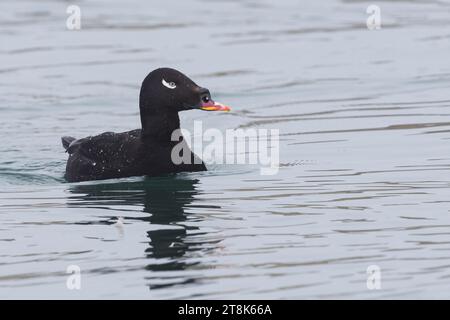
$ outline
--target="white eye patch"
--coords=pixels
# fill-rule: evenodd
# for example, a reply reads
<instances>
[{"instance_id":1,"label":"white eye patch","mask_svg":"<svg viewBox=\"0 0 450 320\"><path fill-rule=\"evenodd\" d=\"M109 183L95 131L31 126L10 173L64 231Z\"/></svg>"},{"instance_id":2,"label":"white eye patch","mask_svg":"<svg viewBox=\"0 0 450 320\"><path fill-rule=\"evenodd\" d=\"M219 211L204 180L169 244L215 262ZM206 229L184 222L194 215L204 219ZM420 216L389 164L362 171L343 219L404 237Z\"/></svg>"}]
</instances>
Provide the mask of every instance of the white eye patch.
<instances>
[{"instance_id":1,"label":"white eye patch","mask_svg":"<svg viewBox=\"0 0 450 320\"><path fill-rule=\"evenodd\" d=\"M162 84L166 87L170 89L174 89L176 88L176 84L173 82L168 82L163 79L162 80Z\"/></svg>"}]
</instances>

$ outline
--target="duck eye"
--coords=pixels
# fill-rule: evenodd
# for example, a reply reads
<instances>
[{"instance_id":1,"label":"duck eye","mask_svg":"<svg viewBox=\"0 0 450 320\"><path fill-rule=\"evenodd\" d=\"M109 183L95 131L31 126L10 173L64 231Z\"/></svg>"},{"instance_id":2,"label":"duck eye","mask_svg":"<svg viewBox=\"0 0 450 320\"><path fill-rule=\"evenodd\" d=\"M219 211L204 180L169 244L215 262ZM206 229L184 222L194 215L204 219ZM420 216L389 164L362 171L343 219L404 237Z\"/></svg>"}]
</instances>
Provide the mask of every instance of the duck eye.
<instances>
[{"instance_id":1,"label":"duck eye","mask_svg":"<svg viewBox=\"0 0 450 320\"><path fill-rule=\"evenodd\" d=\"M176 84L173 82L168 82L163 79L162 80L162 84L166 87L170 89L174 89L176 88Z\"/></svg>"}]
</instances>

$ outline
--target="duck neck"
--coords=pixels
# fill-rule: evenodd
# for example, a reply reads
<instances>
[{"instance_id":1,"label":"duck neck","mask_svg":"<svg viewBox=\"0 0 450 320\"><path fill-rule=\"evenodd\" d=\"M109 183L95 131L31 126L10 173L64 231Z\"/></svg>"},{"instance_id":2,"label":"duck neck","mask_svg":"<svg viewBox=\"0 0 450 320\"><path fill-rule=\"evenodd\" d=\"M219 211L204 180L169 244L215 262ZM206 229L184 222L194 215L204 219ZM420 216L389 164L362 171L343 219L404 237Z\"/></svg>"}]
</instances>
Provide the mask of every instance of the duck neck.
<instances>
[{"instance_id":1,"label":"duck neck","mask_svg":"<svg viewBox=\"0 0 450 320\"><path fill-rule=\"evenodd\" d=\"M180 129L180 121L178 113L145 113L141 112L142 134L144 141L161 143L168 144L172 143L171 137L174 130Z\"/></svg>"}]
</instances>

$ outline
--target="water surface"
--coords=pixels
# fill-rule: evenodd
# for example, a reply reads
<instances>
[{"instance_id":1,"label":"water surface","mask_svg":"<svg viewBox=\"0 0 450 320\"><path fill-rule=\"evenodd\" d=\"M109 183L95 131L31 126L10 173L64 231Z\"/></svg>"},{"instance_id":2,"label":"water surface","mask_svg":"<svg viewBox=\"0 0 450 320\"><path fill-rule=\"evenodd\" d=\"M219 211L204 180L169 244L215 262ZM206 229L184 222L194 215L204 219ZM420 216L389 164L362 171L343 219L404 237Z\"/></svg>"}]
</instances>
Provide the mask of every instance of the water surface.
<instances>
[{"instance_id":1,"label":"water surface","mask_svg":"<svg viewBox=\"0 0 450 320\"><path fill-rule=\"evenodd\" d=\"M181 1L78 1L82 11L82 30L70 32L65 28L67 1L3 0L0 12L0 178L0 298L99 298L188 299L343 298L449 298L450 258L450 126L449 3L444 1L380 1L383 29L370 32L366 26L366 1ZM182 113L182 126L192 130L194 120L202 120L204 126L222 130L240 128L274 128L280 130L280 170L276 176L261 176L258 166L211 165L208 172L153 178L136 178L69 184L63 180L66 157L59 139L63 134L81 137L106 131L124 131L139 127L138 96L140 82L151 69L167 65L181 70L212 91L213 97L234 107L232 113L219 114L196 111ZM77 264L82 270L82 290L66 289L66 267ZM368 290L366 269L373 264L381 269L381 290ZM118 217L123 217L123 225L116 225Z\"/></svg>"}]
</instances>

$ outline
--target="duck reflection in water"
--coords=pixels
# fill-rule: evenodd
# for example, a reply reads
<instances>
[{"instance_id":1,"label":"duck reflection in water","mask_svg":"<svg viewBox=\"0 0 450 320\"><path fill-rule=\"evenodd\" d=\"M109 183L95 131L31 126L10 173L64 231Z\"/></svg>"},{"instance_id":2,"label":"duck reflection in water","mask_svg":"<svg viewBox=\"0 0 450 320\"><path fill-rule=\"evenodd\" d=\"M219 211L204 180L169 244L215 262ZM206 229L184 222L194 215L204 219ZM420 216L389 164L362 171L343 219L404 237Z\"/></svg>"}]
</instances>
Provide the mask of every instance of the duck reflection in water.
<instances>
[{"instance_id":1,"label":"duck reflection in water","mask_svg":"<svg viewBox=\"0 0 450 320\"><path fill-rule=\"evenodd\" d=\"M124 221L135 220L147 221L154 225L158 225L158 228L147 232L149 240L149 246L145 252L147 257L155 262L147 265L146 269L152 271L170 271L183 270L198 263L196 262L188 262L185 258L186 253L195 251L213 249L211 245L221 240L207 241L203 242L199 240L205 233L198 231L198 227L185 225L189 215L186 209L193 201L198 192L196 188L199 180L176 176L146 178L138 181L128 181L113 183L80 184L71 186L69 191L77 196L71 196L69 200L69 206L81 205L85 207L107 207L113 210L118 206L143 206L143 212L149 214L143 217L126 217ZM151 289L179 284L181 283L150 285ZM201 221L201 217L192 217L188 218L190 224ZM195 279L184 279L182 284L195 282ZM109 220L101 222L110 224L115 216L111 216ZM157 279L156 275L149 278Z\"/></svg>"}]
</instances>

